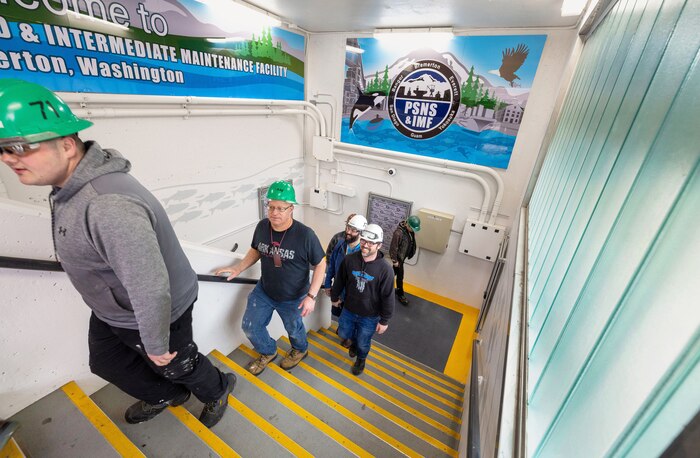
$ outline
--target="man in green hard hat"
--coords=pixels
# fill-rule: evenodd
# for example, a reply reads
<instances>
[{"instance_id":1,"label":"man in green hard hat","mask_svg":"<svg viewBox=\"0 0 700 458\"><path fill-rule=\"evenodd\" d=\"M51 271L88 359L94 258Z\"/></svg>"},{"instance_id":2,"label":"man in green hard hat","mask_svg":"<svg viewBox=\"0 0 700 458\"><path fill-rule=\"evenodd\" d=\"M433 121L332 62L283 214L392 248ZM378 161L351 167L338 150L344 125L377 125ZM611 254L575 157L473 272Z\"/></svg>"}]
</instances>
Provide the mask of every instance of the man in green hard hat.
<instances>
[{"instance_id":1,"label":"man in green hard hat","mask_svg":"<svg viewBox=\"0 0 700 458\"><path fill-rule=\"evenodd\" d=\"M197 277L181 247L164 209L155 197L129 174L130 163L115 150L103 149L94 141L82 141L76 133L91 126L92 122L76 117L65 103L51 91L39 85L15 79L0 79L0 159L16 173L23 185L52 185L50 196L54 245L56 256L72 283L92 310L88 337L90 370L140 401L127 408L125 418L128 423L138 423L152 419L168 407L183 404L193 392L204 405L199 420L210 428L221 419L236 381L235 375L221 373L198 349L192 338L192 309L198 293Z\"/></svg>"},{"instance_id":2,"label":"man in green hard hat","mask_svg":"<svg viewBox=\"0 0 700 458\"><path fill-rule=\"evenodd\" d=\"M280 364L283 369L290 370L308 355L308 342L302 318L312 312L324 278L326 267L325 253L318 238L312 229L293 219L293 211L296 201L294 188L288 181L275 181L268 189L268 217L261 220L255 229L250 249L238 264L218 269L216 275L227 273L229 281L260 260L261 262L261 279L250 294L242 322L243 330L259 355L247 365L247 370L254 375L258 375L276 358L277 348L275 340L270 337L267 327L274 311L278 313L286 329L292 347ZM314 269L311 284L308 279L310 267Z\"/></svg>"},{"instance_id":3,"label":"man in green hard hat","mask_svg":"<svg viewBox=\"0 0 700 458\"><path fill-rule=\"evenodd\" d=\"M411 215L404 221L400 222L393 235L389 252L395 275L396 275L396 288L395 293L399 301L402 305L407 306L409 302L405 295L403 287L404 271L404 261L413 257L416 251L417 246L415 236L415 232L420 231L420 220L418 216Z\"/></svg>"}]
</instances>

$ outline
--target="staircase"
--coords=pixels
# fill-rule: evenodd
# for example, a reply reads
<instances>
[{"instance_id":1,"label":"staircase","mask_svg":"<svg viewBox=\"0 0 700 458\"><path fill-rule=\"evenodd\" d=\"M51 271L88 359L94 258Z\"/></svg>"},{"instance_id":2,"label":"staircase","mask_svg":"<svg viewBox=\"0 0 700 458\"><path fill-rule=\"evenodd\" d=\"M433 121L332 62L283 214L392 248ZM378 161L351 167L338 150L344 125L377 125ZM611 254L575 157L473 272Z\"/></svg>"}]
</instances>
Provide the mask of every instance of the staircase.
<instances>
[{"instance_id":1,"label":"staircase","mask_svg":"<svg viewBox=\"0 0 700 458\"><path fill-rule=\"evenodd\" d=\"M236 457L321 456L333 457L366 456L456 456L460 437L464 385L374 342L363 374L357 377L349 373L352 363L333 329L309 332L309 355L295 368L288 372L278 367L280 357L256 378L243 368L255 353L244 344L227 356L215 350L208 357L223 371L236 373L238 380L233 396L229 397L229 410L219 424L210 430L196 420L203 405L193 397L184 406L172 407L151 421L131 426L122 419L125 409L136 401L110 384L88 398L72 381L12 417L22 424L14 438L18 446L10 451L8 446L0 452L0 458L19 456L38 457L206 457L213 456ZM277 342L282 355L289 349L289 341L283 337Z\"/></svg>"}]
</instances>

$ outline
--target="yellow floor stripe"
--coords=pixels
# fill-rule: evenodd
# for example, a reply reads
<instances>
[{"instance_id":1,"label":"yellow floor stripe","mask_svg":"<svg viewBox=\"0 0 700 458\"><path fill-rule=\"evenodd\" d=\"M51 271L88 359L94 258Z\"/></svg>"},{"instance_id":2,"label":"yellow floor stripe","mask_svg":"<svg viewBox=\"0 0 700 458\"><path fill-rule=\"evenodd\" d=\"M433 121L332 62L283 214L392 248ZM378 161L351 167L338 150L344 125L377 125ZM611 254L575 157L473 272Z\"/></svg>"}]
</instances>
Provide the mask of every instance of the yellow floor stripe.
<instances>
[{"instance_id":1,"label":"yellow floor stripe","mask_svg":"<svg viewBox=\"0 0 700 458\"><path fill-rule=\"evenodd\" d=\"M215 434L212 432L188 411L183 406L171 407L167 409L214 451L222 457L241 457L233 449ZM230 400L233 397L229 396Z\"/></svg>"},{"instance_id":2,"label":"yellow floor stripe","mask_svg":"<svg viewBox=\"0 0 700 458\"><path fill-rule=\"evenodd\" d=\"M229 402L230 407L236 410L257 427L279 443L282 447L296 456L313 456L304 449L289 437L283 433L277 428L236 398L232 397Z\"/></svg>"},{"instance_id":3,"label":"yellow floor stripe","mask_svg":"<svg viewBox=\"0 0 700 458\"><path fill-rule=\"evenodd\" d=\"M70 382L61 387L61 389L82 413L113 447L121 456L138 457L145 456L107 416L79 387L75 382Z\"/></svg>"},{"instance_id":4,"label":"yellow floor stripe","mask_svg":"<svg viewBox=\"0 0 700 458\"><path fill-rule=\"evenodd\" d=\"M214 350L211 354L236 372L236 374L242 376L277 401L324 433L339 444L358 456L363 457L371 457L372 455L360 447L351 440L341 434L316 417L301 406L284 396L274 389L236 364L220 352Z\"/></svg>"},{"instance_id":5,"label":"yellow floor stripe","mask_svg":"<svg viewBox=\"0 0 700 458\"><path fill-rule=\"evenodd\" d=\"M14 438L11 438L2 450L0 450L0 458L26 458L26 456L21 450L16 442Z\"/></svg>"},{"instance_id":6,"label":"yellow floor stripe","mask_svg":"<svg viewBox=\"0 0 700 458\"><path fill-rule=\"evenodd\" d=\"M457 451L436 439L383 408L359 395L352 390L348 389L326 375L303 362L300 362L299 366L330 385L335 387L345 394L358 402L364 408L368 408L373 410L429 444L453 457L457 457Z\"/></svg>"},{"instance_id":7,"label":"yellow floor stripe","mask_svg":"<svg viewBox=\"0 0 700 458\"><path fill-rule=\"evenodd\" d=\"M423 383L442 393L446 394L458 402L455 406L461 411L463 402L463 396L464 388L458 386L437 377L428 371L399 358L395 355L375 346L372 350L376 359L383 362L387 365L396 369L406 377L410 377ZM319 336L325 335L331 339L338 339L337 335L324 328L319 329L321 334L311 331L314 335L319 334ZM380 370L385 366L377 365ZM333 345L339 345L333 340ZM446 402L452 405L452 400ZM336 329L333 325L330 329Z\"/></svg>"},{"instance_id":8,"label":"yellow floor stripe","mask_svg":"<svg viewBox=\"0 0 700 458\"><path fill-rule=\"evenodd\" d=\"M433 427L458 440L460 439L460 433L453 430L438 421L431 418L419 411L383 391L369 383L358 377L351 376L349 371L345 368L341 368L310 352L309 356L332 370L345 377L354 381L362 386L366 389L376 394L382 398L411 414L425 423ZM289 340L282 335L281 339L289 344Z\"/></svg>"},{"instance_id":9,"label":"yellow floor stripe","mask_svg":"<svg viewBox=\"0 0 700 458\"><path fill-rule=\"evenodd\" d=\"M366 368L365 374L386 385L435 412L460 425L462 419L434 405L429 401L418 396L401 387L387 379L378 375L372 371ZM348 364L352 365L354 362L345 356L347 350L342 346L335 344L333 348L340 349L341 355L312 340L308 340L310 344L334 357L339 359ZM403 375L386 370L384 372L396 379L401 380L415 390L423 393L434 398L438 397L421 386L414 384L407 380L403 380ZM454 404L449 404L460 412L461 408ZM327 341L323 336L319 334L314 334L318 337ZM365 362L368 366L371 360L369 359ZM447 401L440 398L442 402L447 403ZM333 344L333 342L328 341L329 343Z\"/></svg>"},{"instance_id":10,"label":"yellow floor stripe","mask_svg":"<svg viewBox=\"0 0 700 458\"><path fill-rule=\"evenodd\" d=\"M479 313L479 309L463 304L451 299L435 294L412 285L405 284L404 288L406 292L449 309L462 313L463 317L454 340L451 351L443 372L448 376L462 383L466 384L467 378L471 364L471 344Z\"/></svg>"},{"instance_id":11,"label":"yellow floor stripe","mask_svg":"<svg viewBox=\"0 0 700 458\"><path fill-rule=\"evenodd\" d=\"M389 445L407 456L416 457L422 456L399 441L385 433L381 430L356 414L308 384L273 364L267 367L272 370L289 381L297 385L315 398L325 403L332 409L342 414L368 431ZM244 352L252 357L257 357L254 351L242 344L239 348ZM346 388L334 381L333 386L341 391ZM282 350L277 350L282 354Z\"/></svg>"}]
</instances>

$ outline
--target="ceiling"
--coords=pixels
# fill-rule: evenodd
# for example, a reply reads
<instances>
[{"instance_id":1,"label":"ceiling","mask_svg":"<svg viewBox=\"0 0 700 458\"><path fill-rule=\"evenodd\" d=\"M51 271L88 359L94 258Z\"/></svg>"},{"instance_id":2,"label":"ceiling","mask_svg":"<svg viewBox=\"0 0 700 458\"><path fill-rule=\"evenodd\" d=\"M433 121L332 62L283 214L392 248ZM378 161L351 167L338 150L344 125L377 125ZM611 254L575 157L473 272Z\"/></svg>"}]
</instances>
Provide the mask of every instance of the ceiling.
<instances>
[{"instance_id":1,"label":"ceiling","mask_svg":"<svg viewBox=\"0 0 700 458\"><path fill-rule=\"evenodd\" d=\"M343 0L244 0L248 3L270 12L281 18L283 22L294 24L309 32L371 32L377 28L450 27L457 29L518 28L565 27L576 26L579 16L561 17L562 0Z\"/></svg>"}]
</instances>

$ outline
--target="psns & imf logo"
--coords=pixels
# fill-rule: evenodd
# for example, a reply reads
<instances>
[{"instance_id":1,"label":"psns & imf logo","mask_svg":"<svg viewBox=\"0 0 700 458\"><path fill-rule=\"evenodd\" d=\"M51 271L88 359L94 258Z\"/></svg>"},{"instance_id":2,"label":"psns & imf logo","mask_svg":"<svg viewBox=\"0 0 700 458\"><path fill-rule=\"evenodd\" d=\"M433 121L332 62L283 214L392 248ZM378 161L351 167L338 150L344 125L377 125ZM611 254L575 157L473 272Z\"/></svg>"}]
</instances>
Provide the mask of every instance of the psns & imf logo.
<instances>
[{"instance_id":1,"label":"psns & imf logo","mask_svg":"<svg viewBox=\"0 0 700 458\"><path fill-rule=\"evenodd\" d=\"M389 95L389 116L396 129L406 136L415 139L429 139L441 133L448 128L458 111L460 100L460 85L457 76L446 64L433 60L420 60L406 67L393 81Z\"/></svg>"}]
</instances>

